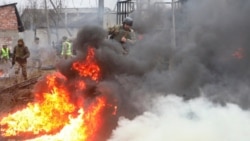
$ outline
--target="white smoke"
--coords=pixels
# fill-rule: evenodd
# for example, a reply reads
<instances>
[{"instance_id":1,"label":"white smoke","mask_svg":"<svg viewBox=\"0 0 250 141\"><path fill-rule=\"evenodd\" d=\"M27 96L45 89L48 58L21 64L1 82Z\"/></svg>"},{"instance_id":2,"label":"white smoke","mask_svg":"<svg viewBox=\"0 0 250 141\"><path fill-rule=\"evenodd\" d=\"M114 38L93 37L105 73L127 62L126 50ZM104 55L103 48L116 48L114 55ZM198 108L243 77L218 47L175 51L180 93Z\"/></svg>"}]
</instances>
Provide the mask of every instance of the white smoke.
<instances>
[{"instance_id":1,"label":"white smoke","mask_svg":"<svg viewBox=\"0 0 250 141\"><path fill-rule=\"evenodd\" d=\"M224 106L217 105L204 98L199 98L188 101L184 101L182 98L175 96L162 96L153 100L152 103L148 103L147 112L131 120L124 118L120 118L117 129L114 130L112 136L108 141L250 141L250 112L243 110L236 105L232 104L228 104Z\"/></svg>"}]
</instances>

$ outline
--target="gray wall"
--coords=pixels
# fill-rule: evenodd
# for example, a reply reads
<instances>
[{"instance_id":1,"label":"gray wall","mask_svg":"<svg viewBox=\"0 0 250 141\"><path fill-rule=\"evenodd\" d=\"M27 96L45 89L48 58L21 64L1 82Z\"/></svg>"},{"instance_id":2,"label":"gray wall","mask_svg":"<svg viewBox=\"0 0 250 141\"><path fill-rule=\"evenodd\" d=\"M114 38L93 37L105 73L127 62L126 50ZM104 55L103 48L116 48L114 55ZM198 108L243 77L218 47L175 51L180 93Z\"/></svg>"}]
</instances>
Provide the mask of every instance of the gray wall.
<instances>
[{"instance_id":1,"label":"gray wall","mask_svg":"<svg viewBox=\"0 0 250 141\"><path fill-rule=\"evenodd\" d=\"M1 48L3 44L7 44L10 48L11 49L16 45L17 41L19 38L19 34L17 30L7 30L5 31L0 31L0 48Z\"/></svg>"}]
</instances>

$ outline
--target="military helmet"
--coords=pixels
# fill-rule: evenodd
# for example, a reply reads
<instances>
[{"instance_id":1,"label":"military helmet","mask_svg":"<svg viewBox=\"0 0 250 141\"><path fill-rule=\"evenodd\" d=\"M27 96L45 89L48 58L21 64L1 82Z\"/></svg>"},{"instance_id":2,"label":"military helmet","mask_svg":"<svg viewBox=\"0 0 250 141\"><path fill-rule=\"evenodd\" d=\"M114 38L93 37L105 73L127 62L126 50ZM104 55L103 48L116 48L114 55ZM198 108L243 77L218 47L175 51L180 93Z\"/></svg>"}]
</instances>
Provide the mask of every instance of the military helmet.
<instances>
[{"instance_id":1,"label":"military helmet","mask_svg":"<svg viewBox=\"0 0 250 141\"><path fill-rule=\"evenodd\" d=\"M126 25L132 26L133 24L133 19L131 17L127 17L123 20L123 24L128 24Z\"/></svg>"}]
</instances>

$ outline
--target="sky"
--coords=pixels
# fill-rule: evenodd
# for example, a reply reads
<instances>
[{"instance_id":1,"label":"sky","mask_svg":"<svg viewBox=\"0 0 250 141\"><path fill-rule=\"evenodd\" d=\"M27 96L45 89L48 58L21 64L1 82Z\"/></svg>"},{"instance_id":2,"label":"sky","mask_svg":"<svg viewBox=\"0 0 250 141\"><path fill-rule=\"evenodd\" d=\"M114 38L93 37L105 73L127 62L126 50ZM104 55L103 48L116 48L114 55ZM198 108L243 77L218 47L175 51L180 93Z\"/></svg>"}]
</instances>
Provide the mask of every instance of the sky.
<instances>
[{"instance_id":1,"label":"sky","mask_svg":"<svg viewBox=\"0 0 250 141\"><path fill-rule=\"evenodd\" d=\"M82 7L96 7L98 4L98 0L65 0L67 4L67 7L75 8ZM14 2L18 3L18 7L25 7L26 4L27 6L28 0L1 0L0 3L0 5L10 3L16 3ZM115 7L116 1L118 0L104 0L105 3L105 7L107 7L111 9L114 9Z\"/></svg>"}]
</instances>

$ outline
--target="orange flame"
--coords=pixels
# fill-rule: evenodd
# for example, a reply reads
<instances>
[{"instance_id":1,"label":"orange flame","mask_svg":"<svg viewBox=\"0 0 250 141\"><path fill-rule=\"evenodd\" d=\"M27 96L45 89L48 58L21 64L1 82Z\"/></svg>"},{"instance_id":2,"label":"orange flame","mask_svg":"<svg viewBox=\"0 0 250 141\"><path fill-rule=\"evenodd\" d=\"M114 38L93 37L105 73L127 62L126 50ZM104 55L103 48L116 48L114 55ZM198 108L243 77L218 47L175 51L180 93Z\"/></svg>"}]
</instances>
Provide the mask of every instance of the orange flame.
<instances>
[{"instance_id":1,"label":"orange flame","mask_svg":"<svg viewBox=\"0 0 250 141\"><path fill-rule=\"evenodd\" d=\"M90 106L91 107L85 114L84 111L82 108L78 110L79 115L75 118L69 117L69 123L63 127L63 128L60 132L55 135L46 135L39 137L35 139L29 140L27 141L57 141L55 140L64 141L86 141L89 137L95 133L101 123L101 117L99 116L98 115L100 111L104 106L105 108L105 102L106 102L104 98L99 98L94 105Z\"/></svg>"},{"instance_id":2,"label":"orange flame","mask_svg":"<svg viewBox=\"0 0 250 141\"><path fill-rule=\"evenodd\" d=\"M77 81L75 85L75 87L79 90L85 90L86 89L86 85L84 81Z\"/></svg>"},{"instance_id":3,"label":"orange flame","mask_svg":"<svg viewBox=\"0 0 250 141\"><path fill-rule=\"evenodd\" d=\"M88 52L88 56L87 56L86 60L82 61L83 62L78 61L74 63L73 64L72 69L78 71L79 75L83 77L91 77L92 79L93 80L98 81L100 78L100 68L97 64L95 58L95 52L94 48L89 48Z\"/></svg>"},{"instance_id":4,"label":"orange flame","mask_svg":"<svg viewBox=\"0 0 250 141\"><path fill-rule=\"evenodd\" d=\"M35 139L27 140L30 141L57 141L55 140L64 141L85 141L87 137L87 135L82 133L84 133L87 129L85 129L87 128L81 125L84 125L84 121L82 120L84 116L84 110L82 109L81 108L78 112L79 114L77 118L75 118L69 117L69 123L63 127L63 128L60 132L55 135L46 135L39 137ZM81 134L80 136L78 135L79 133Z\"/></svg>"},{"instance_id":5,"label":"orange flame","mask_svg":"<svg viewBox=\"0 0 250 141\"><path fill-rule=\"evenodd\" d=\"M25 137L30 138L30 141L54 141L58 140L63 141L86 141L90 139L98 130L102 124L102 120L101 113L105 106L106 107L108 102L104 96L99 96L86 107L84 103L88 103L83 98L78 101L74 103L70 98L71 94L67 86L68 82L67 78L60 73L57 72L47 76L45 85L42 85L43 87L42 93L36 93L34 102L28 103L27 107L14 113L8 115L2 118L0 122L1 128L2 126L1 132L3 137ZM85 61L73 63L72 68L78 71L80 76L85 77L90 77L92 80L97 81L100 79L100 69L96 62L94 58L95 54L94 49L89 48L87 56ZM81 81L77 81L75 86L77 90L81 91L86 89L86 84L82 79Z\"/></svg>"},{"instance_id":6,"label":"orange flame","mask_svg":"<svg viewBox=\"0 0 250 141\"><path fill-rule=\"evenodd\" d=\"M3 133L4 136L16 136L21 135L24 133L30 132L34 135L45 133L49 133L53 131L57 130L63 127L65 123L69 123L69 115L73 113L77 108L70 102L69 95L66 89L63 89L56 86L55 79L56 74L54 75L47 76L47 82L49 90L49 93L44 93L40 99L36 99L36 102L28 103L27 108L26 108L8 116L3 118L0 123L2 126L7 125L6 129ZM35 94L38 95L40 94Z\"/></svg>"}]
</instances>

